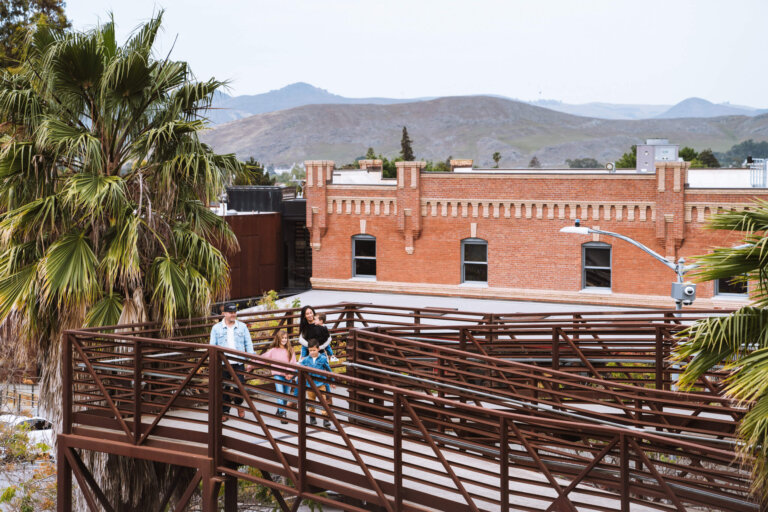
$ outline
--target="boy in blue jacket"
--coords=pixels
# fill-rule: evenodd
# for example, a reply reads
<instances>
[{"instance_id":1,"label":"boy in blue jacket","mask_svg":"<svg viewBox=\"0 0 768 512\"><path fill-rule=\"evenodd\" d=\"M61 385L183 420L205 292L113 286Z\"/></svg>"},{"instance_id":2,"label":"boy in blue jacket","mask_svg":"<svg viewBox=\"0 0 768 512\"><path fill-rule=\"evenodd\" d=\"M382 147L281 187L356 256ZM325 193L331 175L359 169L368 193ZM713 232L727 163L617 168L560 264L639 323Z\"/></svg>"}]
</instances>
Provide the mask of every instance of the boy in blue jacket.
<instances>
[{"instance_id":1,"label":"boy in blue jacket","mask_svg":"<svg viewBox=\"0 0 768 512\"><path fill-rule=\"evenodd\" d=\"M307 341L308 355L300 360L299 364L310 368L332 372L326 356L320 353L318 340L311 339ZM314 382L318 389L324 389L327 394L331 388L335 389L335 385L330 384L324 380L326 378L316 374L309 374L309 378ZM308 400L313 401L320 401L308 381L306 395ZM329 428L332 424L326 417L323 422L324 427ZM310 424L315 425L317 422L315 417L310 414ZM330 405L332 402L332 398L329 394L324 396ZM327 411L322 407L320 414L327 417ZM314 413L316 407L308 406L310 413Z\"/></svg>"}]
</instances>

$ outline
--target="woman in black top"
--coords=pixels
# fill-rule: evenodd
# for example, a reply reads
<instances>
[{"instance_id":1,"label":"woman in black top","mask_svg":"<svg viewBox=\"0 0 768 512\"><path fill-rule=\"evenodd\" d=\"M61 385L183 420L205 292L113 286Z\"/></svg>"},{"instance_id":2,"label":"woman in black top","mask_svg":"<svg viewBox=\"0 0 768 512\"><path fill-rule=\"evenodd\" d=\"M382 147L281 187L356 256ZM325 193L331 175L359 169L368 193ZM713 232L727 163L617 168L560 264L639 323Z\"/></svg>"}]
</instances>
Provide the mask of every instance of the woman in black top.
<instances>
[{"instance_id":1,"label":"woman in black top","mask_svg":"<svg viewBox=\"0 0 768 512\"><path fill-rule=\"evenodd\" d=\"M324 325L315 325L315 310L310 306L304 306L301 311L299 326L300 335L299 342L302 346L301 353L302 358L308 354L307 347L307 340L312 339L316 339L320 345L319 348L322 353L331 343L331 337L328 330Z\"/></svg>"}]
</instances>

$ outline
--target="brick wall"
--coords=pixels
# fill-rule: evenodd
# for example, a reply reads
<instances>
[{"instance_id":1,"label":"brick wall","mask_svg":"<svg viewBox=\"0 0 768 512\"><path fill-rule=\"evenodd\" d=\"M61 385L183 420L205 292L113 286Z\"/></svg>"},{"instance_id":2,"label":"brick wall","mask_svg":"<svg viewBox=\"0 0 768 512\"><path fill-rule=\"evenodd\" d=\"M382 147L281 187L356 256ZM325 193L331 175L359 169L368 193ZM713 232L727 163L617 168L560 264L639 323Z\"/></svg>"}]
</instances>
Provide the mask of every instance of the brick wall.
<instances>
[{"instance_id":1,"label":"brick wall","mask_svg":"<svg viewBox=\"0 0 768 512\"><path fill-rule=\"evenodd\" d=\"M742 209L757 196L756 190L690 190L685 187L688 163L658 162L657 174L561 173L422 173L423 162L398 162L397 185L332 185L333 161L307 161L307 225L312 235L314 288L391 291L481 297L671 307L670 284L676 277L671 270L627 242L606 236L562 234L559 229L581 219L581 225L621 233L637 240L671 260L706 253L716 246L727 246L738 242L737 234L703 230L704 221L719 208ZM609 294L582 290L582 243L599 240L612 246L612 286ZM461 240L472 236L488 242L488 287L461 285ZM352 236L363 233L377 237L377 275L375 281L352 279ZM712 283L701 283L698 292L697 306L718 306L720 302L706 301L714 295ZM766 191L760 190L759 197L768 198Z\"/></svg>"}]
</instances>

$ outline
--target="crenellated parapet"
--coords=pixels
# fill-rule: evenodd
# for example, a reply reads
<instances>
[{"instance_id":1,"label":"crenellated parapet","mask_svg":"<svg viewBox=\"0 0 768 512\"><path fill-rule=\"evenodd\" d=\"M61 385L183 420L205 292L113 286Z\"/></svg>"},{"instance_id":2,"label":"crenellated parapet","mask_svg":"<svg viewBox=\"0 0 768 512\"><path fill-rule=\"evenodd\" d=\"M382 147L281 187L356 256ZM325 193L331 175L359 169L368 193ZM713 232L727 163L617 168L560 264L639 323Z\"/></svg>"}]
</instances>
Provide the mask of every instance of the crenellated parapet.
<instances>
[{"instance_id":1,"label":"crenellated parapet","mask_svg":"<svg viewBox=\"0 0 768 512\"><path fill-rule=\"evenodd\" d=\"M557 201L534 199L509 201L494 199L427 198L421 198L421 217L442 217L500 219L566 219L573 220L577 218L584 220L647 221L656 221L655 203L640 201L604 201L582 200L577 202L571 201Z\"/></svg>"},{"instance_id":2,"label":"crenellated parapet","mask_svg":"<svg viewBox=\"0 0 768 512\"><path fill-rule=\"evenodd\" d=\"M754 203L742 202L731 202L727 201L709 202L704 202L698 201L685 203L685 222L689 223L694 222L702 223L707 221L710 216L719 213L726 211L744 211L754 207Z\"/></svg>"}]
</instances>

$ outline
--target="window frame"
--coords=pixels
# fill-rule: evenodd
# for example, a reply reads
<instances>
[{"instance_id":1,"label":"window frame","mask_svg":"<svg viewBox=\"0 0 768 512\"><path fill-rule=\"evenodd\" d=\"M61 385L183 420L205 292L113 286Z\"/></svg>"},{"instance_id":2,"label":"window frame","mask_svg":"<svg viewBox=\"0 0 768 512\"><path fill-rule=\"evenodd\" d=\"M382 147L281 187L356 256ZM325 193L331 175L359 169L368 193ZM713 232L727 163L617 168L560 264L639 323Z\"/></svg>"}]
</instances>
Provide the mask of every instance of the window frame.
<instances>
[{"instance_id":1,"label":"window frame","mask_svg":"<svg viewBox=\"0 0 768 512\"><path fill-rule=\"evenodd\" d=\"M376 237L368 234L358 234L351 237L352 242L351 251L352 277L355 278L376 279L376 273L378 269L376 264L377 260L377 251ZM374 257L366 256L356 256L356 245L357 241L374 241ZM357 274L357 260L366 260L368 261L373 260L375 268L374 274Z\"/></svg>"},{"instance_id":2,"label":"window frame","mask_svg":"<svg viewBox=\"0 0 768 512\"><path fill-rule=\"evenodd\" d=\"M749 282L744 283L746 289L743 293L721 292L720 287L721 281L726 280L733 279L731 278L721 278L714 281L714 296L717 297L740 298L749 298Z\"/></svg>"},{"instance_id":3,"label":"window frame","mask_svg":"<svg viewBox=\"0 0 768 512\"><path fill-rule=\"evenodd\" d=\"M480 238L466 238L461 240L460 248L461 266L461 283L476 284L488 284L488 241ZM482 245L486 247L485 256L485 262L470 261L470 262L465 261L465 247L469 245ZM486 281L468 280L466 278L466 264L481 265L485 265L486 271Z\"/></svg>"},{"instance_id":4,"label":"window frame","mask_svg":"<svg viewBox=\"0 0 768 512\"><path fill-rule=\"evenodd\" d=\"M582 290L603 290L612 291L613 279L613 272L612 268L613 260L613 256L612 245L606 242L592 241L582 244L581 272L582 286ZM607 267L591 266L586 266L586 253L588 249L607 249L609 256L609 263ZM610 285L606 287L600 286L591 286L587 285L587 270L605 270L607 269L610 274Z\"/></svg>"}]
</instances>

